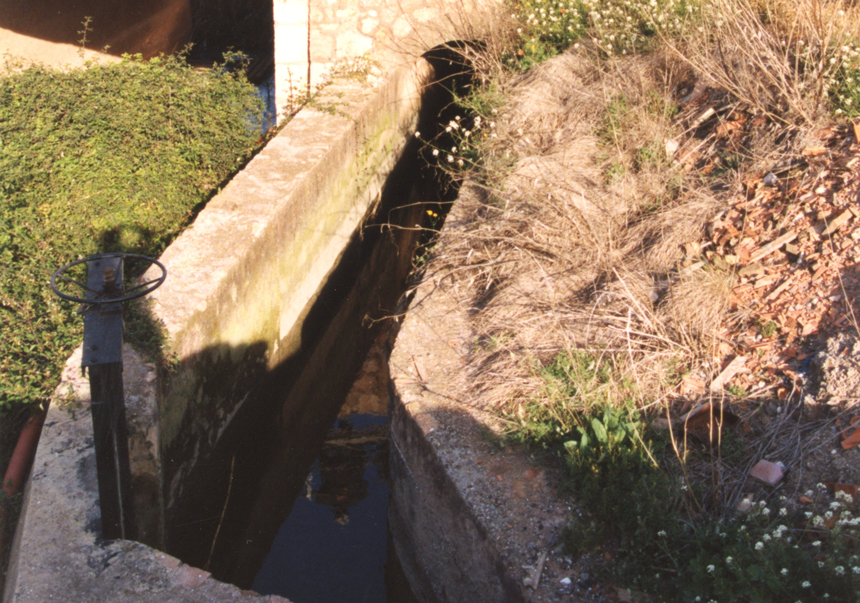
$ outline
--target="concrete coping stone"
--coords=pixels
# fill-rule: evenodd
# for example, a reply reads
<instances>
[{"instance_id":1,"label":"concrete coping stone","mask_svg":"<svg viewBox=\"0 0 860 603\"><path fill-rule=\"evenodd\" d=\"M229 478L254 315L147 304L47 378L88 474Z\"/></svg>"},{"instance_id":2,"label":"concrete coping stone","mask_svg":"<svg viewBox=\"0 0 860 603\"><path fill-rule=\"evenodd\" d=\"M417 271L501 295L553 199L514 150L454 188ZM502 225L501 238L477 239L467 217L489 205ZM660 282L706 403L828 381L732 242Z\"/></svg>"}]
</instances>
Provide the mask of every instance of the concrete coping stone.
<instances>
[{"instance_id":1,"label":"concrete coping stone","mask_svg":"<svg viewBox=\"0 0 860 603\"><path fill-rule=\"evenodd\" d=\"M3 601L19 603L47 603L51 601L70 603L144 603L162 601L176 603L286 601L280 598L272 599L213 580L209 572L186 565L176 558L136 542L120 540L103 541L101 535L88 379L82 375L80 367L82 352L80 346L67 361L54 402L48 412L24 499L6 581ZM155 402L153 369L127 344L123 350L124 385L129 423L135 425L147 420Z\"/></svg>"},{"instance_id":2,"label":"concrete coping stone","mask_svg":"<svg viewBox=\"0 0 860 603\"><path fill-rule=\"evenodd\" d=\"M418 597L426 601L524 601L535 602L570 600L560 580L569 576L569 564L561 551L561 535L574 501L559 492L563 477L557 471L537 465L523 449L492 444L498 421L483 411L479 394L466 400L459 392L467 391L469 351L474 341L462 301L470 298L471 293L440 279L430 278L419 285L400 329L389 361L391 377L392 504L389 518L398 555ZM456 201L442 229L456 233L467 218ZM466 183L459 196L481 194L478 188Z\"/></svg>"}]
</instances>

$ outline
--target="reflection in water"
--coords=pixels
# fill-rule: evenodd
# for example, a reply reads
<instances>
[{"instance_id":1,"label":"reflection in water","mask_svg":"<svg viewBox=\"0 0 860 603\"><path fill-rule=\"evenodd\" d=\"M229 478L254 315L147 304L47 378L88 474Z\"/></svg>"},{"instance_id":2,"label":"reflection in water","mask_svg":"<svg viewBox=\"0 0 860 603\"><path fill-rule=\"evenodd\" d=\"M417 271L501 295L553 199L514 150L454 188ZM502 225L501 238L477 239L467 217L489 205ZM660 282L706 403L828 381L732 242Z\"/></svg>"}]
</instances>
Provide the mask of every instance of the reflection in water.
<instances>
[{"instance_id":1,"label":"reflection in water","mask_svg":"<svg viewBox=\"0 0 860 603\"><path fill-rule=\"evenodd\" d=\"M308 480L308 499L318 504L327 505L333 508L336 522L345 526L349 521L349 508L357 504L368 496L368 480L364 478L365 468L368 463L369 448L377 447L384 442L385 434L380 438L364 434L362 429L353 430L353 420L366 420L366 416L339 418L334 434L327 439L315 467L315 471L310 474ZM315 477L320 478L316 488L312 482Z\"/></svg>"},{"instance_id":2,"label":"reflection in water","mask_svg":"<svg viewBox=\"0 0 860 603\"><path fill-rule=\"evenodd\" d=\"M254 579L252 590L265 594L279 594L297 603L356 602L383 602L388 600L386 593L386 571L387 549L386 528L388 500L387 469L387 418L383 415L347 415L339 417L307 479L303 493L293 505L290 515L282 526L262 567Z\"/></svg>"},{"instance_id":3,"label":"reflection in water","mask_svg":"<svg viewBox=\"0 0 860 603\"><path fill-rule=\"evenodd\" d=\"M387 359L384 349L389 344L389 333L381 333L369 352L308 474L295 502L283 500L282 504L293 504L252 583L253 590L265 594L279 594L296 603L411 603L415 602L390 541L387 523L389 494L388 475Z\"/></svg>"},{"instance_id":4,"label":"reflection in water","mask_svg":"<svg viewBox=\"0 0 860 603\"><path fill-rule=\"evenodd\" d=\"M277 125L276 114L274 78L273 72L269 77L255 85L258 95L264 103L265 109L263 118L259 125L259 130L261 134L265 134L269 129Z\"/></svg>"}]
</instances>

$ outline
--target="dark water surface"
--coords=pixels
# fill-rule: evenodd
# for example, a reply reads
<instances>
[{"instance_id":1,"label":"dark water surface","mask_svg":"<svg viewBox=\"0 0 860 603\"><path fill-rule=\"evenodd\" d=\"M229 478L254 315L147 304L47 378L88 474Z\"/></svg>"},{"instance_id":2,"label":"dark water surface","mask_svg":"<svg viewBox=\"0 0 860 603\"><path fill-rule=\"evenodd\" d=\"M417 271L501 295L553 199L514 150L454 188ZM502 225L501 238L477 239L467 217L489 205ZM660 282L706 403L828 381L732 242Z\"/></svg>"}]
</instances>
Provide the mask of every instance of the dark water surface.
<instances>
[{"instance_id":1,"label":"dark water surface","mask_svg":"<svg viewBox=\"0 0 860 603\"><path fill-rule=\"evenodd\" d=\"M199 460L184 481L174 504L166 510L167 551L190 564L207 569L217 579L265 594L277 594L297 603L415 603L395 554L388 526L388 388L387 355L396 334L382 327L403 311L399 305L417 246L429 243L431 231L441 225L426 217L443 215L456 196L456 186L432 166L430 151L410 135L405 150L385 183L376 213L353 237L301 325L301 350L255 379L246 404L228 426L212 453ZM417 128L432 140L458 109L451 101L453 93L446 85L467 91L457 78L468 74L450 50L429 56L442 83L427 90Z\"/></svg>"},{"instance_id":2,"label":"dark water surface","mask_svg":"<svg viewBox=\"0 0 860 603\"><path fill-rule=\"evenodd\" d=\"M388 484L387 479L387 417L383 415L348 414L340 417L308 475L303 491L293 505L289 516L280 529L269 553L253 581L252 590L265 594L280 594L297 603L374 602L387 601L386 590Z\"/></svg>"},{"instance_id":3,"label":"dark water surface","mask_svg":"<svg viewBox=\"0 0 860 603\"><path fill-rule=\"evenodd\" d=\"M250 587L261 594L277 594L298 603L410 603L414 601L391 544L387 524L389 494L388 465L387 367L381 337L370 351L299 492Z\"/></svg>"}]
</instances>

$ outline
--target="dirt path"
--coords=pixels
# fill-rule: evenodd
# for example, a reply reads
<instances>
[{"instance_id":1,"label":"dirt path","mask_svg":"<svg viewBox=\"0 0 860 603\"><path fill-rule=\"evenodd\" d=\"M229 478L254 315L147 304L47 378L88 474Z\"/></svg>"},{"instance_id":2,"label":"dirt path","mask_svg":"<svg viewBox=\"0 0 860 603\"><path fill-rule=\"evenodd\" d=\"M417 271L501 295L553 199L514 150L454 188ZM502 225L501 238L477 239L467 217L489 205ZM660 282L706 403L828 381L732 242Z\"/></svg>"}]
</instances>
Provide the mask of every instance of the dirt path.
<instances>
[{"instance_id":1,"label":"dirt path","mask_svg":"<svg viewBox=\"0 0 860 603\"><path fill-rule=\"evenodd\" d=\"M81 67L85 61L96 59L107 62L118 61L120 58L86 49L81 57L78 46L71 44L51 42L17 33L7 29L0 28L0 55L11 55L22 59L27 63L40 63L53 67Z\"/></svg>"},{"instance_id":2,"label":"dirt path","mask_svg":"<svg viewBox=\"0 0 860 603\"><path fill-rule=\"evenodd\" d=\"M9 53L31 62L39 62L56 67L64 65L79 66L86 60L98 56L111 60L106 53L87 51L80 57L78 42L82 36L83 23L87 23L87 47L97 49L109 48L108 52L116 58L125 53L140 53L147 58L163 53L170 54L181 48L190 41L192 24L191 6L189 0L150 0L140 3L117 3L110 0L84 0L71 5L61 0L4 0L0 5L0 53Z\"/></svg>"}]
</instances>

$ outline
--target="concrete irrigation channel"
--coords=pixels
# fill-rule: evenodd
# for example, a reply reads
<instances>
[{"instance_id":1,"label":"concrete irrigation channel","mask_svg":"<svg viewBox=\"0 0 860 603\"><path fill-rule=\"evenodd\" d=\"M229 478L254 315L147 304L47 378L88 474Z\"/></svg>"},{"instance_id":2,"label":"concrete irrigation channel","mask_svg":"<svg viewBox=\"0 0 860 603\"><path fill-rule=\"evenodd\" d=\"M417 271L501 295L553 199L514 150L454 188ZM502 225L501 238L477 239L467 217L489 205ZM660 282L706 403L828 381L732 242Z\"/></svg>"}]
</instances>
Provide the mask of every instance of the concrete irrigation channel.
<instances>
[{"instance_id":1,"label":"concrete irrigation channel","mask_svg":"<svg viewBox=\"0 0 860 603\"><path fill-rule=\"evenodd\" d=\"M560 562L546 551L555 546L566 506L556 498L554 481L518 453L493 451L480 435L480 417L451 406L444 396L445 378L463 366L455 350L470 338L436 282L404 294L415 251L425 231L427 214L448 206L457 193L428 168L413 132L430 133L444 121L451 91L438 84L459 68L444 50L393 69L377 80L338 78L312 106L302 111L217 195L161 257L170 277L153 296L152 315L164 324L178 365L159 371L126 346L123 361L138 541L102 539L87 381L80 376L81 350L70 358L48 415L25 497L5 585L5 602L92 601L135 602L388 600L404 602L556 600L550 579ZM317 587L295 595L273 583L288 570L271 569L272 562L298 566L310 558L310 548L331 549L323 533L351 526L358 531L334 573L323 574L324 557L308 564L302 575ZM330 527L302 531L288 524L293 513L318 514L324 506ZM383 567L380 581L359 589L368 572L354 570L365 556ZM304 548L273 559L271 552L304 538ZM347 575L343 595L334 589L337 574Z\"/></svg>"}]
</instances>

